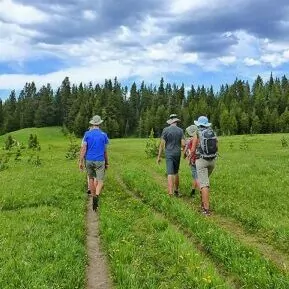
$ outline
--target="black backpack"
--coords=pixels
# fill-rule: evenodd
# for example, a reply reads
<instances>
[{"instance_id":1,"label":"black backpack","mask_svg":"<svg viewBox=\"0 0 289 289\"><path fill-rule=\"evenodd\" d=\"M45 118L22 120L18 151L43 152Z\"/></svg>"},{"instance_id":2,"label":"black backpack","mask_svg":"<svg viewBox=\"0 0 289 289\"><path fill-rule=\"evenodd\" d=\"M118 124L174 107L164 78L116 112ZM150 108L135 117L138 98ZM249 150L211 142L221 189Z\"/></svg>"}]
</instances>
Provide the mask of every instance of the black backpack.
<instances>
[{"instance_id":1,"label":"black backpack","mask_svg":"<svg viewBox=\"0 0 289 289\"><path fill-rule=\"evenodd\" d=\"M209 127L207 128L200 128L198 131L199 141L199 145L197 149L197 156L198 158L209 159L214 159L217 155L217 137L214 131Z\"/></svg>"}]
</instances>

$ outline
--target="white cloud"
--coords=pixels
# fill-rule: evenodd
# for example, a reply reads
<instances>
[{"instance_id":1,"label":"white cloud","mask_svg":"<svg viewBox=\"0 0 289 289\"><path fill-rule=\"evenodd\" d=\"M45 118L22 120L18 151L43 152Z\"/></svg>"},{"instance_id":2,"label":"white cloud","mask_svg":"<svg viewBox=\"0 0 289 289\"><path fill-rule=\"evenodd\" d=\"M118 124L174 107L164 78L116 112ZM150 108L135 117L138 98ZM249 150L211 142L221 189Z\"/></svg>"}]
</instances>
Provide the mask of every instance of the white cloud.
<instances>
[{"instance_id":1,"label":"white cloud","mask_svg":"<svg viewBox=\"0 0 289 289\"><path fill-rule=\"evenodd\" d=\"M119 30L119 31L116 36L116 39L122 42L126 42L134 39L133 38L132 36L135 36L132 32L129 27L123 25L121 26L120 26L118 30Z\"/></svg>"},{"instance_id":2,"label":"white cloud","mask_svg":"<svg viewBox=\"0 0 289 289\"><path fill-rule=\"evenodd\" d=\"M264 62L265 63L270 64L272 67L276 67L282 64L286 61L282 55L277 53L273 53L271 54L265 54L261 56L260 60Z\"/></svg>"},{"instance_id":3,"label":"white cloud","mask_svg":"<svg viewBox=\"0 0 289 289\"><path fill-rule=\"evenodd\" d=\"M148 15L149 16L146 16L144 20L142 20L139 24L139 29L138 33L140 37L145 38L152 37L159 35L166 35L167 33L161 24L162 20L161 19L157 19Z\"/></svg>"},{"instance_id":4,"label":"white cloud","mask_svg":"<svg viewBox=\"0 0 289 289\"><path fill-rule=\"evenodd\" d=\"M119 62L115 61L110 61L96 64L92 64L91 66L73 67L68 69L62 70L44 75L40 75L34 74L30 75L22 74L8 74L0 75L0 89L9 89L12 87L16 89L22 89L26 82L34 81L38 86L48 83L55 87L60 85L61 81L67 76L70 78L71 82L76 83L82 82L87 83L90 81L102 82L106 78L112 78L119 75L121 79L129 76L130 72L130 67L124 65Z\"/></svg>"},{"instance_id":5,"label":"white cloud","mask_svg":"<svg viewBox=\"0 0 289 289\"><path fill-rule=\"evenodd\" d=\"M86 20L91 21L96 19L97 15L95 12L96 11L89 10L85 10L81 13L83 14L83 18Z\"/></svg>"},{"instance_id":6,"label":"white cloud","mask_svg":"<svg viewBox=\"0 0 289 289\"><path fill-rule=\"evenodd\" d=\"M284 51L283 52L283 57L288 60L289 60L289 49Z\"/></svg>"},{"instance_id":7,"label":"white cloud","mask_svg":"<svg viewBox=\"0 0 289 289\"><path fill-rule=\"evenodd\" d=\"M236 4L242 1L240 0L231 1L225 0L221 0L217 1L213 0L196 0L192 1L184 0L171 0L169 6L169 11L174 14L182 14L188 12L196 12L201 10L207 13L208 12L216 9L217 8L228 9L229 7L233 7L239 4ZM197 17L200 15L196 14L195 14L191 16L193 17Z\"/></svg>"},{"instance_id":8,"label":"white cloud","mask_svg":"<svg viewBox=\"0 0 289 289\"><path fill-rule=\"evenodd\" d=\"M222 56L224 57L219 57L218 59L222 64L227 65L234 64L232 63L236 62L236 56Z\"/></svg>"},{"instance_id":9,"label":"white cloud","mask_svg":"<svg viewBox=\"0 0 289 289\"><path fill-rule=\"evenodd\" d=\"M188 1L186 0L175 0L171 1L169 9L172 13L181 14L188 11L192 11L205 7L210 7L210 5L212 5L217 1L211 0L205 0L207 1L201 0Z\"/></svg>"},{"instance_id":10,"label":"white cloud","mask_svg":"<svg viewBox=\"0 0 289 289\"><path fill-rule=\"evenodd\" d=\"M194 27L181 27L185 20L210 17L213 13L217 13L224 7L222 13L245 4L240 0L233 1L225 0L205 0L201 1L173 0L168 1L169 11L163 14L160 10L157 15L148 13L145 17L141 17L133 23L129 21L120 23L118 27L114 27L120 19L108 19L112 16L98 14L99 9L91 10L92 6L80 4L88 1L78 1L79 13L73 21L73 25L84 25L86 30L74 36L74 31L68 31L70 15L68 11L74 11L75 5L56 4L48 7L49 14L29 5L20 4L14 0L0 0L0 16L4 21L0 23L0 64L6 61L5 65L12 65L38 58L45 59L45 55L52 55L62 60L68 68L44 75L6 74L0 75L0 89L22 88L25 82L34 80L39 86L48 82L57 87L65 76L69 76L72 82L87 82L93 80L101 83L104 78L110 78L116 76L120 79L132 77L148 80L158 79L168 73L197 73L192 68L192 64L198 67L198 71L209 71L222 72L225 64L227 69L236 73L241 69L249 71L252 66L257 70L269 64L274 68L289 61L289 44L285 41L275 41L266 38L262 39L249 33L250 29L235 31L224 25L226 29L221 25L209 32L212 37L225 37L232 41L224 41L225 47L217 47L212 55L206 54L205 45L199 45L198 38L194 32ZM93 30L92 26L106 16L105 25L86 37L88 32ZM196 39L193 52L184 52L185 45L189 39ZM50 41L54 40L53 30L55 22L66 25L57 27L55 38L55 42L45 43L45 36L49 36ZM237 44L230 46L236 38ZM180 29L172 29L174 24ZM92 5L101 5L95 3L91 0ZM217 50L223 51L219 55ZM38 41L40 35L42 40Z\"/></svg>"},{"instance_id":11,"label":"white cloud","mask_svg":"<svg viewBox=\"0 0 289 289\"><path fill-rule=\"evenodd\" d=\"M247 66L256 66L261 64L262 63L258 60L251 58L246 57L243 62L245 62L243 63Z\"/></svg>"},{"instance_id":12,"label":"white cloud","mask_svg":"<svg viewBox=\"0 0 289 289\"><path fill-rule=\"evenodd\" d=\"M32 30L23 28L17 24L13 24L5 23L0 21L0 43L1 41L0 50L0 64L2 60L3 61L20 61L35 56L35 49L30 43L31 36L32 38L41 34L36 31Z\"/></svg>"},{"instance_id":13,"label":"white cloud","mask_svg":"<svg viewBox=\"0 0 289 289\"><path fill-rule=\"evenodd\" d=\"M248 57L253 58L259 57L260 53L260 50L261 40L253 35L250 34L245 31L241 30L238 31L234 32L233 31L234 38L235 36L238 40L237 44L233 45L231 48L231 53L234 55L238 56L238 58L244 58Z\"/></svg>"},{"instance_id":14,"label":"white cloud","mask_svg":"<svg viewBox=\"0 0 289 289\"><path fill-rule=\"evenodd\" d=\"M16 23L21 24L30 24L43 22L48 20L49 19L48 15L34 7L17 3L11 0L1 0L0 3L0 14L2 18L3 19L8 22Z\"/></svg>"}]
</instances>

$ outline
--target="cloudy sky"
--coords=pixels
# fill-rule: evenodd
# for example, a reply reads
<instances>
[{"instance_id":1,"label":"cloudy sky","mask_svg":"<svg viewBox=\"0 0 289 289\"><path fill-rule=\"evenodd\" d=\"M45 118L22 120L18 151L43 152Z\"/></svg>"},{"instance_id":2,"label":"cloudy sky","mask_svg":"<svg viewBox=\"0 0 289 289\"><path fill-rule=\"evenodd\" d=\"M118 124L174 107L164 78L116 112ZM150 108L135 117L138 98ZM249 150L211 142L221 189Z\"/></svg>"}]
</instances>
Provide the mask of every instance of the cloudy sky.
<instances>
[{"instance_id":1,"label":"cloudy sky","mask_svg":"<svg viewBox=\"0 0 289 289\"><path fill-rule=\"evenodd\" d=\"M11 89L21 90L26 82L36 81L37 86L51 82L53 87L58 87L66 75L73 83L93 81L103 83L104 79L116 76L124 84L129 84L133 81L139 82L144 80L148 83L158 83L162 75L166 81L179 83L184 82L186 86L203 84L207 86L212 85L217 88L223 83L232 83L236 77L250 81L254 80L258 74L265 78L272 72L274 76L281 76L287 73L289 66L289 0L217 0L58 0L0 0L0 97L4 98Z\"/></svg>"}]
</instances>

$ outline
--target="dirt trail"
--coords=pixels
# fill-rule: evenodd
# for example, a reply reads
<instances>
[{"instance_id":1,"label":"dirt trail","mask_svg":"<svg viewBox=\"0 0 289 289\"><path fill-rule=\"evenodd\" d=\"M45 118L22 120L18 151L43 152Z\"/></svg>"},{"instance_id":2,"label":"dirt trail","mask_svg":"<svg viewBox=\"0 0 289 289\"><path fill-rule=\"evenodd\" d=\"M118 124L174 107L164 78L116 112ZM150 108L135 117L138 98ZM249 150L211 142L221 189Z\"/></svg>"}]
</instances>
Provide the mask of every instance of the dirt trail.
<instances>
[{"instance_id":1,"label":"dirt trail","mask_svg":"<svg viewBox=\"0 0 289 289\"><path fill-rule=\"evenodd\" d=\"M86 217L87 223L87 244L88 264L86 272L87 285L87 289L112 289L112 282L110 278L106 260L105 255L101 251L99 232L99 219L98 212L93 212L91 205L91 197L87 202L87 213Z\"/></svg>"}]
</instances>

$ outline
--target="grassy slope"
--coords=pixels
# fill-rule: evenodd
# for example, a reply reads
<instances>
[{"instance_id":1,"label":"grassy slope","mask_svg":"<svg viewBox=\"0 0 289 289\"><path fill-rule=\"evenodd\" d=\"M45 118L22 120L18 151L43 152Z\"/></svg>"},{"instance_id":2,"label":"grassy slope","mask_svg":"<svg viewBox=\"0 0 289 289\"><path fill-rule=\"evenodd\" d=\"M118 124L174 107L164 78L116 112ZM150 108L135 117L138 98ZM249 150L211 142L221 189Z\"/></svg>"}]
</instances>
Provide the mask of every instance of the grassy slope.
<instances>
[{"instance_id":1,"label":"grassy slope","mask_svg":"<svg viewBox=\"0 0 289 289\"><path fill-rule=\"evenodd\" d=\"M286 241L289 231L283 230L288 214L288 206L284 201L283 197L268 191L268 174L263 174L265 164L269 165L268 172L273 175L270 179L270 185L282 187L278 175L286 179L288 169L284 167L284 159L288 154L288 149L281 148L280 135L264 136L245 137L245 142L249 145L246 150L240 148L240 143L244 141L244 137L220 138L221 149L217 167L212 179L212 202L215 214L222 215L225 219L229 216L244 225L251 231L268 235L269 242L276 242L276 247L282 246L282 250L286 252L288 247ZM242 244L227 233L217 229L215 225L201 221L195 213L190 211L189 207L182 201L177 201L173 203L167 203L165 195L165 188L162 183L165 178L165 166L164 161L159 168L153 159L146 160L144 154L145 140L113 140L111 147L111 166L117 170L119 175L128 186L140 196L144 203L166 215L172 220L183 225L199 238L202 244L204 244L210 255L225 266L228 272L240 274L241 282L246 286L270 286L282 286L280 288L288 288L288 277L282 278L275 266L262 257L248 244ZM189 193L190 181L190 171L183 161L181 168L182 191ZM230 205L236 210L224 210L222 198L226 200L230 199ZM257 186L258 190L250 192L250 202L247 203L249 186ZM273 214L272 207L281 208L282 214ZM223 190L228 187L239 188L237 198L234 190ZM247 184L247 175L256 180L251 184ZM276 162L271 165L271 158ZM261 199L266 198L265 205ZM277 234L284 231L284 235ZM234 141L233 147L229 144ZM211 236L208 240L207 233ZM220 178L218 174L224 174ZM231 182L227 183L227 177ZM273 202L274 206L269 206Z\"/></svg>"},{"instance_id":2,"label":"grassy slope","mask_svg":"<svg viewBox=\"0 0 289 289\"><path fill-rule=\"evenodd\" d=\"M0 288L84 288L86 259L85 252L85 233L84 206L85 200L82 193L84 176L78 172L76 162L66 160L65 155L68 145L68 141L62 134L59 128L46 128L36 129L32 128L10 133L17 140L26 144L30 133L37 134L41 147L40 156L42 165L37 167L27 163L27 157L23 156L20 162L9 162L9 169L1 172L1 199L0 206L1 210L0 223L1 228L0 235L1 244L0 248ZM1 148L5 137L1 136L0 141Z\"/></svg>"},{"instance_id":3,"label":"grassy slope","mask_svg":"<svg viewBox=\"0 0 289 289\"><path fill-rule=\"evenodd\" d=\"M111 140L110 151L110 169L100 208L102 241L109 257L116 288L182 288L180 284L199 284L199 288L213 288L214 285L223 284L223 288L229 286L231 277L237 280L232 282L237 287L241 284L250 286L255 283L273 286L275 277L281 289L283 280L287 283L274 267L245 245L239 243L221 230L215 229L214 220L211 224L203 220L182 200L171 203L166 201L164 182L165 178L164 162L158 167L153 159L146 159L144 154L145 140L135 139ZM0 231L0 288L84 288L85 284L84 278L86 258L85 254L84 203L83 191L84 175L79 173L75 161L66 161L65 156L69 141L61 134L60 128L44 128L42 129L27 129L11 133L18 140L26 143L30 133L36 133L42 149L40 155L42 166L38 167L28 164L24 157L21 162L11 164L9 169L1 172ZM285 189L288 185L288 168L286 164L289 150L281 147L280 135L244 137L237 136L220 139L220 157L212 179L212 194L211 202L215 213L224 218L233 218L248 230L267 237L269 242L277 244L284 252L288 252L288 193ZM213 262L205 258L201 252L199 258L198 249L190 245L184 225L201 241ZM181 190L189 193L191 176L187 165L182 161L181 168ZM221 266L229 266L223 276L218 275L218 266L214 269L214 261ZM171 221L182 227L181 233L172 226ZM244 149L239 147L244 141L248 146ZM254 276L253 270L256 265L258 276ZM161 211L161 216L155 214L155 210ZM4 139L3 135L0 139L0 147ZM140 201L133 195L140 195ZM120 185L119 181L125 182L124 186ZM230 253L235 247L238 251ZM230 260L230 254L236 258ZM240 268L240 261L245 262ZM222 278L229 278L225 283ZM183 268L184 263L189 269Z\"/></svg>"}]
</instances>

